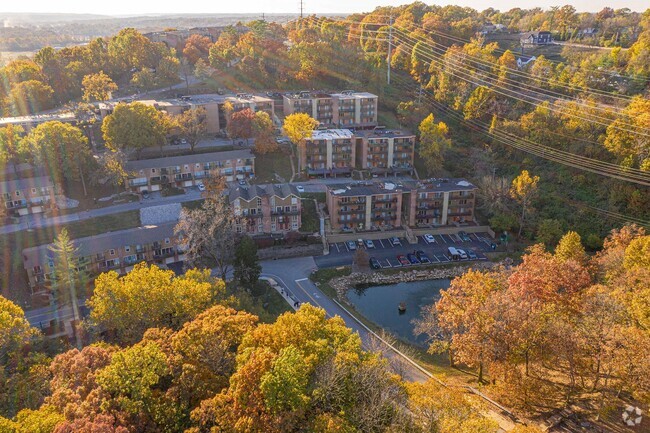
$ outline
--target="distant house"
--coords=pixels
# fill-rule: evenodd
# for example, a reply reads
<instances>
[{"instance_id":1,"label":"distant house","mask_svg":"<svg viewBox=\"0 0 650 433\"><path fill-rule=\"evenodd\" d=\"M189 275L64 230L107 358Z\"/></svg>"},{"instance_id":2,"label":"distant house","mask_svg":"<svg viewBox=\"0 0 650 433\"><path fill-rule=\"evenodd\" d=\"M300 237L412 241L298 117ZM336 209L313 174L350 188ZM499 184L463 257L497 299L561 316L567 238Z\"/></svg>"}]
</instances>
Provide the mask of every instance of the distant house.
<instances>
[{"instance_id":1,"label":"distant house","mask_svg":"<svg viewBox=\"0 0 650 433\"><path fill-rule=\"evenodd\" d=\"M587 28L580 30L579 29L578 35L581 37L590 37L595 35L598 31L596 28L593 28L589 27L591 28Z\"/></svg>"},{"instance_id":2,"label":"distant house","mask_svg":"<svg viewBox=\"0 0 650 433\"><path fill-rule=\"evenodd\" d=\"M537 59L535 58L537 57L533 56L525 60L523 57L519 57L517 60L517 65L519 69L520 69L532 62L533 62Z\"/></svg>"},{"instance_id":3,"label":"distant house","mask_svg":"<svg viewBox=\"0 0 650 433\"><path fill-rule=\"evenodd\" d=\"M553 42L552 37L550 32L546 31L538 31L534 32L528 32L521 35L520 42L522 46L541 45L545 45L549 44Z\"/></svg>"},{"instance_id":4,"label":"distant house","mask_svg":"<svg viewBox=\"0 0 650 433\"><path fill-rule=\"evenodd\" d=\"M7 211L17 216L21 216L33 213L41 213L46 211L48 207L55 206L56 195L59 189L48 176L10 180L0 182L0 195Z\"/></svg>"}]
</instances>

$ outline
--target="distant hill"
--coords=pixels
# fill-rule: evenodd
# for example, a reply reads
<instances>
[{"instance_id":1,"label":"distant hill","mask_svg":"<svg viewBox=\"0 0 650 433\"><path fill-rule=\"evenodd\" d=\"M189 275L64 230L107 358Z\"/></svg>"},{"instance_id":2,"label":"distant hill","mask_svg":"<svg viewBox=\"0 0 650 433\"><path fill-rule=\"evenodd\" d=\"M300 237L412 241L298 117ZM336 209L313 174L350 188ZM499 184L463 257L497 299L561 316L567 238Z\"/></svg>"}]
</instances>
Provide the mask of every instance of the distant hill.
<instances>
[{"instance_id":1,"label":"distant hill","mask_svg":"<svg viewBox=\"0 0 650 433\"><path fill-rule=\"evenodd\" d=\"M111 18L110 16L93 14L80 14L58 13L6 13L0 12L0 21L2 21L4 27L29 25L31 24L58 23L93 20L106 19Z\"/></svg>"}]
</instances>

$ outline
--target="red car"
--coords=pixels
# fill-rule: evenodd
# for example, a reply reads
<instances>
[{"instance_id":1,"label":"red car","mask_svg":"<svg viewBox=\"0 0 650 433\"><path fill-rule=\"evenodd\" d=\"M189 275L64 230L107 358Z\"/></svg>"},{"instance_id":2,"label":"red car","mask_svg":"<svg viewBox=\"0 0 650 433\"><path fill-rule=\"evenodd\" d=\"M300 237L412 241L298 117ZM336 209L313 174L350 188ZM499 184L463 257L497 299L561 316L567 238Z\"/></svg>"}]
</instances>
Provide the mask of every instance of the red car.
<instances>
[{"instance_id":1,"label":"red car","mask_svg":"<svg viewBox=\"0 0 650 433\"><path fill-rule=\"evenodd\" d=\"M403 266L407 266L410 265L410 261L403 255L398 255L397 258L398 262Z\"/></svg>"}]
</instances>

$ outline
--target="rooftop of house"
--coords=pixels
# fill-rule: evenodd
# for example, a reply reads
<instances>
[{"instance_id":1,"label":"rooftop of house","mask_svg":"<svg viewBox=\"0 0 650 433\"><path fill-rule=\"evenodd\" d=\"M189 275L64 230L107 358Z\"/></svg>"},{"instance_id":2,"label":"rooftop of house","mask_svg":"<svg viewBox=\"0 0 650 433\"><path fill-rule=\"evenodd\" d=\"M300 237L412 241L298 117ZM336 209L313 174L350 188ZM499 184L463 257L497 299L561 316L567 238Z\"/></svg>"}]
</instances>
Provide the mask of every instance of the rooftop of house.
<instances>
[{"instance_id":1,"label":"rooftop of house","mask_svg":"<svg viewBox=\"0 0 650 433\"><path fill-rule=\"evenodd\" d=\"M401 185L391 182L373 182L370 181L366 182L357 182L348 184L328 185L328 192L332 195L342 197L378 195L382 195L400 192L403 190Z\"/></svg>"},{"instance_id":2,"label":"rooftop of house","mask_svg":"<svg viewBox=\"0 0 650 433\"><path fill-rule=\"evenodd\" d=\"M87 257L113 249L117 249L128 246L144 245L170 238L174 235L174 229L176 222L152 225L106 233L88 237L80 238L72 241L74 245L78 250L78 257ZM29 269L37 265L42 265L46 263L48 259L53 257L53 253L48 248L53 244L48 244L29 248L22 251L24 265L25 269Z\"/></svg>"},{"instance_id":3,"label":"rooftop of house","mask_svg":"<svg viewBox=\"0 0 650 433\"><path fill-rule=\"evenodd\" d=\"M220 152L200 153L168 157L140 160L130 161L125 164L125 170L132 171L153 168L180 166L187 164L204 163L216 161L221 161L237 159L251 159L255 157L249 149L244 149L240 150L236 150Z\"/></svg>"},{"instance_id":4,"label":"rooftop of house","mask_svg":"<svg viewBox=\"0 0 650 433\"><path fill-rule=\"evenodd\" d=\"M228 193L229 201L232 202L237 199L241 199L246 201L267 196L269 197L274 196L282 198L286 198L292 195L298 196L299 195L294 185L284 183L286 184L268 184L244 186L237 185L229 188Z\"/></svg>"},{"instance_id":5,"label":"rooftop of house","mask_svg":"<svg viewBox=\"0 0 650 433\"><path fill-rule=\"evenodd\" d=\"M433 178L416 181L407 181L402 183L405 189L433 192L444 192L467 191L472 191L478 188L477 187L463 178Z\"/></svg>"},{"instance_id":6,"label":"rooftop of house","mask_svg":"<svg viewBox=\"0 0 650 433\"><path fill-rule=\"evenodd\" d=\"M40 177L18 179L3 181L0 182L0 193L5 193L34 188L51 187L53 186L52 180L47 176L42 176Z\"/></svg>"},{"instance_id":7,"label":"rooftop of house","mask_svg":"<svg viewBox=\"0 0 650 433\"><path fill-rule=\"evenodd\" d=\"M375 138L384 138L407 137L414 137L414 135L408 131L397 130L391 129L377 129L373 130L359 130L354 132L355 137L362 137L370 139Z\"/></svg>"},{"instance_id":8,"label":"rooftop of house","mask_svg":"<svg viewBox=\"0 0 650 433\"><path fill-rule=\"evenodd\" d=\"M323 140L346 139L352 139L353 135L352 131L348 129L327 129L323 130L316 130L312 131L311 140Z\"/></svg>"}]
</instances>

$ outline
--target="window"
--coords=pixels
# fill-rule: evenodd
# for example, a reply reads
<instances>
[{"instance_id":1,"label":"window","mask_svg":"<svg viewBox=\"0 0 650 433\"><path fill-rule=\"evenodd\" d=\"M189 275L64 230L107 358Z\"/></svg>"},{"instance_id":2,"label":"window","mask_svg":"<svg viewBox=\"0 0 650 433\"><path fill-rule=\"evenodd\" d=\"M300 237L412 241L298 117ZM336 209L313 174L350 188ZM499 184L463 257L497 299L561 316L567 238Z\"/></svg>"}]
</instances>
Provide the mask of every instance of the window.
<instances>
[{"instance_id":1,"label":"window","mask_svg":"<svg viewBox=\"0 0 650 433\"><path fill-rule=\"evenodd\" d=\"M156 173L156 169L154 168L152 168L151 171L152 173Z\"/></svg>"},{"instance_id":2,"label":"window","mask_svg":"<svg viewBox=\"0 0 650 433\"><path fill-rule=\"evenodd\" d=\"M185 164L187 165L184 165L184 169L187 170L189 169L189 165Z\"/></svg>"},{"instance_id":3,"label":"window","mask_svg":"<svg viewBox=\"0 0 650 433\"><path fill-rule=\"evenodd\" d=\"M31 190L32 194L36 194L37 191L36 188L32 188Z\"/></svg>"},{"instance_id":4,"label":"window","mask_svg":"<svg viewBox=\"0 0 650 433\"><path fill-rule=\"evenodd\" d=\"M19 197L21 196L21 192L20 191L16 191L15 194L18 198Z\"/></svg>"},{"instance_id":5,"label":"window","mask_svg":"<svg viewBox=\"0 0 650 433\"><path fill-rule=\"evenodd\" d=\"M125 248L125 252L128 252L126 253L130 252L130 246L126 246Z\"/></svg>"},{"instance_id":6,"label":"window","mask_svg":"<svg viewBox=\"0 0 650 433\"><path fill-rule=\"evenodd\" d=\"M114 249L110 249L109 252L110 255L115 255L115 251Z\"/></svg>"},{"instance_id":7,"label":"window","mask_svg":"<svg viewBox=\"0 0 650 433\"><path fill-rule=\"evenodd\" d=\"M41 266L37 265L38 266L34 266L33 269L34 274L38 274L42 272L42 270Z\"/></svg>"},{"instance_id":8,"label":"window","mask_svg":"<svg viewBox=\"0 0 650 433\"><path fill-rule=\"evenodd\" d=\"M298 197L292 197L291 200L291 204L297 204L298 199L296 198Z\"/></svg>"},{"instance_id":9,"label":"window","mask_svg":"<svg viewBox=\"0 0 650 433\"><path fill-rule=\"evenodd\" d=\"M257 198L257 207L261 207L262 206L262 202L261 198Z\"/></svg>"},{"instance_id":10,"label":"window","mask_svg":"<svg viewBox=\"0 0 650 433\"><path fill-rule=\"evenodd\" d=\"M164 244L169 244L170 242L170 238L165 238L164 242L166 243Z\"/></svg>"}]
</instances>

